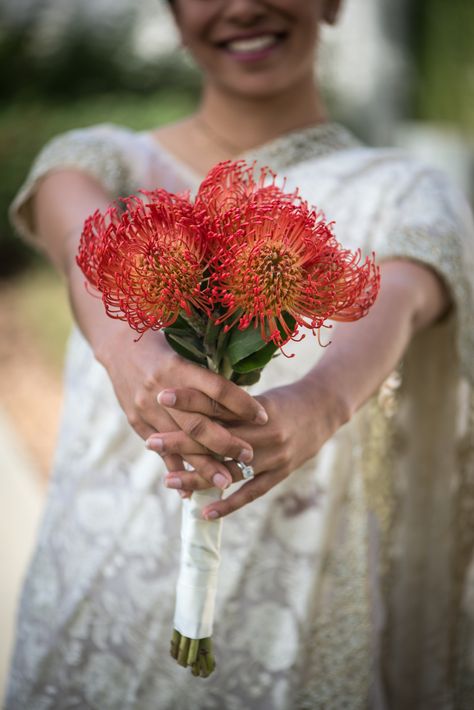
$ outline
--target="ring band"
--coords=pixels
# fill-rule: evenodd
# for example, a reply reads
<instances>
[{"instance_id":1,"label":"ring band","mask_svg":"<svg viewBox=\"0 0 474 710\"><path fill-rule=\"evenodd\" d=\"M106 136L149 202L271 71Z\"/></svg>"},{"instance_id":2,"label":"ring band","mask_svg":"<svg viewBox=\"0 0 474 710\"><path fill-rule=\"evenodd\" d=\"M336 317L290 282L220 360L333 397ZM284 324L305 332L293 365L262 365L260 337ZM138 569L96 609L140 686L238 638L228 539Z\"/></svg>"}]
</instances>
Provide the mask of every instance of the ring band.
<instances>
[{"instance_id":1,"label":"ring band","mask_svg":"<svg viewBox=\"0 0 474 710\"><path fill-rule=\"evenodd\" d=\"M249 480L255 477L255 472L253 466L249 465L237 460L234 460L237 465L241 471L243 479L248 480Z\"/></svg>"}]
</instances>

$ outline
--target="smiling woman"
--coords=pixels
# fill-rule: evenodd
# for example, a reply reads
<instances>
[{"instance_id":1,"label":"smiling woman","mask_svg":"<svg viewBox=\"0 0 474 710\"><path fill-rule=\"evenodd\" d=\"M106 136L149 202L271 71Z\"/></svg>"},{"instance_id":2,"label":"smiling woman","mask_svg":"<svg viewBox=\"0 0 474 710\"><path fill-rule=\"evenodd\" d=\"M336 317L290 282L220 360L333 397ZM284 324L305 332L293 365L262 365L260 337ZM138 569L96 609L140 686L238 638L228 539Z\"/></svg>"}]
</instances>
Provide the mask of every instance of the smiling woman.
<instances>
[{"instance_id":1,"label":"smiling woman","mask_svg":"<svg viewBox=\"0 0 474 710\"><path fill-rule=\"evenodd\" d=\"M394 150L365 148L343 126L330 122L313 72L321 24L336 21L339 0L174 0L171 7L182 38L204 73L203 93L197 111L182 121L138 133L117 125L99 125L60 136L45 147L13 204L12 217L21 234L38 242L65 276L77 325L69 347L65 410L46 514L23 594L6 708L77 708L157 710L264 710L393 708L399 710L473 707L474 608L472 602L473 503L474 258L472 217L463 199L443 175ZM88 294L75 260L84 220L97 209L104 211L111 199L144 189L195 192L212 165L239 156L268 167L326 216L343 248L378 255L382 277L380 294L369 315L355 323L336 323L320 343L309 337L286 348L287 357L272 358L258 384L247 390L174 354L160 333L149 331L136 343L127 324L105 317L102 303ZM202 514L209 521L225 517L215 639L219 666L207 682L190 676L167 655L179 561L181 499L209 489L209 501ZM234 320L246 306L246 284L239 278L263 267L250 240L268 217L262 213L245 243L228 245L228 261L240 259ZM173 266L176 246L167 232L159 235ZM121 256L114 262L113 277L129 284ZM147 297L134 278L130 296ZM243 192L233 196L236 215L242 208ZM295 294L291 281L282 284L282 295ZM295 221L287 221L285 238L294 233ZM271 269L272 255L263 254L265 267ZM255 475L241 482L248 466ZM263 303L259 323L268 317Z\"/></svg>"},{"instance_id":2,"label":"smiling woman","mask_svg":"<svg viewBox=\"0 0 474 710\"><path fill-rule=\"evenodd\" d=\"M319 22L328 11L321 2L274 2L271 7L259 2L232 3L223 13L223 3L215 0L204 3L196 1L187 3L174 3L174 9L183 42L194 56L209 82L208 90L215 85L242 96L263 98L279 94L285 89L294 94L305 85L311 88L308 97L314 92L313 69L315 45Z\"/></svg>"}]
</instances>

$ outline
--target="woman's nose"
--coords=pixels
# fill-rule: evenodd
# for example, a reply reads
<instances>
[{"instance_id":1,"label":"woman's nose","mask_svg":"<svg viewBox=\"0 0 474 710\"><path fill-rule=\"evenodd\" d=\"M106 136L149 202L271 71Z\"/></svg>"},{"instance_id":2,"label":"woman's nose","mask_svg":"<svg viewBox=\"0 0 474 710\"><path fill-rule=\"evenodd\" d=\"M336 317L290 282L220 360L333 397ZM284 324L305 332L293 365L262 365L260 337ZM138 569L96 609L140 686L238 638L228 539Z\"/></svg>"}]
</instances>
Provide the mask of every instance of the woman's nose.
<instances>
[{"instance_id":1,"label":"woman's nose","mask_svg":"<svg viewBox=\"0 0 474 710\"><path fill-rule=\"evenodd\" d=\"M227 20L243 25L249 25L253 24L266 14L265 5L261 0L225 0L224 7L224 15Z\"/></svg>"}]
</instances>

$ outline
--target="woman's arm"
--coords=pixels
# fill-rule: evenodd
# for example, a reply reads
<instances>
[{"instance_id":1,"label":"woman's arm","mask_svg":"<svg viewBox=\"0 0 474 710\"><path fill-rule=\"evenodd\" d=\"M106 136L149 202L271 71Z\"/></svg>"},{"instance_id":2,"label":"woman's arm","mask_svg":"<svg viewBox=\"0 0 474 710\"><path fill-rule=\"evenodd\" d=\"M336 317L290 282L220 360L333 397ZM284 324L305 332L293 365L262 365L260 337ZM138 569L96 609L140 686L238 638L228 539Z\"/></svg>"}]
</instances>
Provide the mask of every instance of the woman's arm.
<instances>
[{"instance_id":1,"label":"woman's arm","mask_svg":"<svg viewBox=\"0 0 474 710\"><path fill-rule=\"evenodd\" d=\"M397 365L415 333L432 323L445 313L449 305L447 292L438 277L429 269L415 262L395 260L383 263L380 294L368 315L355 323L343 323L336 325L331 333L331 342L314 368L295 384L270 390L258 397L269 415L269 422L259 430L244 423L231 427L232 431L251 443L255 453L253 465L258 475L225 500L212 504L203 512L210 517L212 512L223 517L262 495L317 453L321 447L364 403L378 388ZM165 441L165 452L185 454L193 450L193 444L181 433L178 445L176 436L169 447ZM202 400L202 395L177 390L175 407L189 408L191 399ZM204 485L194 474L181 474L183 488L190 490Z\"/></svg>"},{"instance_id":2,"label":"woman's arm","mask_svg":"<svg viewBox=\"0 0 474 710\"><path fill-rule=\"evenodd\" d=\"M75 261L79 239L85 218L96 209L105 209L110 202L110 197L94 179L78 171L62 170L48 174L41 182L34 199L33 210L35 226L42 244L53 262L66 277L72 309L79 327L90 344L97 359L103 364L112 380L119 401L135 431L145 439L152 433L177 429L178 425L156 399L158 392L167 387L185 386L194 388L212 398L222 409L231 411L238 417L258 424L267 419L262 406L239 387L208 371L184 360L174 353L160 333L148 332L136 343L134 333L126 323L109 318L100 299L91 297L84 285L84 277ZM249 461L252 457L251 447L244 441L207 417L197 413L187 413L180 421L189 435L200 444L218 454ZM222 487L231 480L227 468L211 456L199 457L200 472L210 483L218 473L222 476L216 483ZM167 466L182 468L180 456L167 459Z\"/></svg>"}]
</instances>

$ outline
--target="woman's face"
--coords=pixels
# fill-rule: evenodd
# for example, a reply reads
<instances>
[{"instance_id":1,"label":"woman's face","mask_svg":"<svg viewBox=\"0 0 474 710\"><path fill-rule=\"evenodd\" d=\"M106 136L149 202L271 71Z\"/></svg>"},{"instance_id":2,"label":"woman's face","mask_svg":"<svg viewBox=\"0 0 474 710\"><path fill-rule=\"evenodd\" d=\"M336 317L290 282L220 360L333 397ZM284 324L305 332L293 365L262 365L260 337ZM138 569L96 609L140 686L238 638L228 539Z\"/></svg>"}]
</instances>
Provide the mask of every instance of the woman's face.
<instances>
[{"instance_id":1,"label":"woman's face","mask_svg":"<svg viewBox=\"0 0 474 710\"><path fill-rule=\"evenodd\" d=\"M319 21L332 18L327 16L338 4L338 0L174 0L173 5L177 22L183 41L201 68L207 81L224 90L255 98L273 95L283 91L307 78L312 76Z\"/></svg>"}]
</instances>

